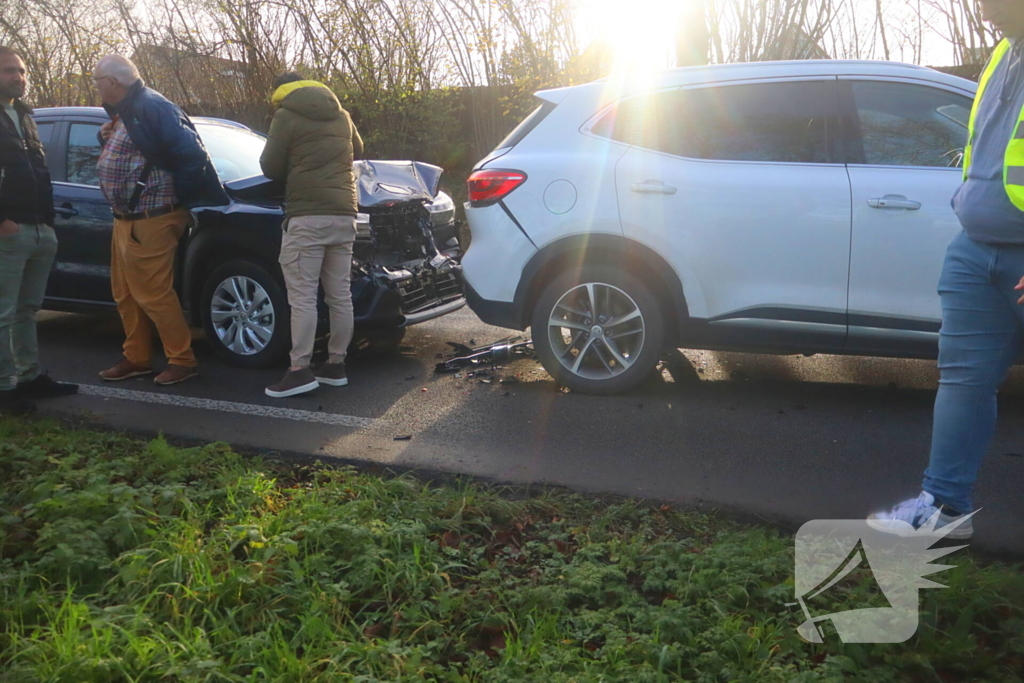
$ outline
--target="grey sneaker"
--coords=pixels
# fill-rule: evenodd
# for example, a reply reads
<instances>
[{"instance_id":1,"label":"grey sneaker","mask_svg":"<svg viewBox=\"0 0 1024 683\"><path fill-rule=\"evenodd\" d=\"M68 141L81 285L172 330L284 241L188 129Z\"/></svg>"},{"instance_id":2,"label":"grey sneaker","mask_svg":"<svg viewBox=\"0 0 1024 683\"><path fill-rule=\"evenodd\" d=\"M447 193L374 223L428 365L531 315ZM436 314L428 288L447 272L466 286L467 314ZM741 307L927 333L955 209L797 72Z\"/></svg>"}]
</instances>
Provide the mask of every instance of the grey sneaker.
<instances>
[{"instance_id":1,"label":"grey sneaker","mask_svg":"<svg viewBox=\"0 0 1024 683\"><path fill-rule=\"evenodd\" d=\"M288 397L310 392L318 388L319 384L312 371L308 367L295 371L288 370L279 382L270 386L265 389L266 395L276 398Z\"/></svg>"},{"instance_id":2,"label":"grey sneaker","mask_svg":"<svg viewBox=\"0 0 1024 683\"><path fill-rule=\"evenodd\" d=\"M970 518L976 513L964 514L952 510L938 503L932 494L922 491L918 497L898 504L889 511L873 513L867 519L868 526L887 534L905 537L917 531L930 528L934 529L933 533L952 540L967 540L973 536L973 526Z\"/></svg>"},{"instance_id":3,"label":"grey sneaker","mask_svg":"<svg viewBox=\"0 0 1024 683\"><path fill-rule=\"evenodd\" d=\"M344 363L324 363L315 369L315 376L316 380L323 384L331 386L346 386L348 383Z\"/></svg>"}]
</instances>

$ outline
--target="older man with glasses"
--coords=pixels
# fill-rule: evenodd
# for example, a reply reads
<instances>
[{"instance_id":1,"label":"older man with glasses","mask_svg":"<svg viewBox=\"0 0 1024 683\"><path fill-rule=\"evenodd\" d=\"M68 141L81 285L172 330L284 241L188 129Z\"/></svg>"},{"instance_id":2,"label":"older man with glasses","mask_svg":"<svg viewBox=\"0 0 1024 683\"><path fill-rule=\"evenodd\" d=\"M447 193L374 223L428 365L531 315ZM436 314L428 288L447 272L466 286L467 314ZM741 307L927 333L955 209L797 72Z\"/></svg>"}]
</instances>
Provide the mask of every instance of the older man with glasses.
<instances>
[{"instance_id":1,"label":"older man with glasses","mask_svg":"<svg viewBox=\"0 0 1024 683\"><path fill-rule=\"evenodd\" d=\"M191 346L191 333L174 289L173 264L177 245L189 222L193 207L227 205L229 201L208 154L191 121L178 107L144 84L134 63L118 54L101 58L94 70L93 80L112 120L101 128L100 136L103 147L97 166L101 189L111 205L115 218L112 242L111 285L126 334L121 361L99 374L105 381L117 381L152 373L153 331L158 332L169 365L153 381L158 385L173 385L197 376L197 362Z\"/></svg>"}]
</instances>

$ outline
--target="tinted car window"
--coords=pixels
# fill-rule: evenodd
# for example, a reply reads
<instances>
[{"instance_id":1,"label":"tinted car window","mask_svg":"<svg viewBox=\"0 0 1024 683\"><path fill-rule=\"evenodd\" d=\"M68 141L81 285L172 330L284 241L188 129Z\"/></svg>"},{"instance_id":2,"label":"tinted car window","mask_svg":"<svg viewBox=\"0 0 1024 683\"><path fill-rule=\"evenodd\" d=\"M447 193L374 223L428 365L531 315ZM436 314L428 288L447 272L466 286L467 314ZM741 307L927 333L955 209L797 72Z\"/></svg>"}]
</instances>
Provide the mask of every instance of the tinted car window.
<instances>
[{"instance_id":1,"label":"tinted car window","mask_svg":"<svg viewBox=\"0 0 1024 683\"><path fill-rule=\"evenodd\" d=\"M677 155L700 159L769 162L826 163L832 160L829 144L830 129L834 126L835 92L834 81L771 83L659 92L625 101L595 125L592 132L628 143Z\"/></svg>"},{"instance_id":2,"label":"tinted car window","mask_svg":"<svg viewBox=\"0 0 1024 683\"><path fill-rule=\"evenodd\" d=\"M44 146L48 144L51 138L55 124L53 123L37 123L37 127L40 141Z\"/></svg>"},{"instance_id":3,"label":"tinted car window","mask_svg":"<svg viewBox=\"0 0 1024 683\"><path fill-rule=\"evenodd\" d=\"M198 124L197 129L222 180L227 181L261 174L259 159L266 140L261 136L243 128L226 125L210 124ZM69 134L67 176L68 182L99 186L96 167L101 149L97 137L99 124L72 123Z\"/></svg>"},{"instance_id":4,"label":"tinted car window","mask_svg":"<svg viewBox=\"0 0 1024 683\"><path fill-rule=\"evenodd\" d=\"M67 182L93 186L99 185L96 167L101 149L97 136L100 126L96 124L73 123L70 128L67 151Z\"/></svg>"},{"instance_id":5,"label":"tinted car window","mask_svg":"<svg viewBox=\"0 0 1024 683\"><path fill-rule=\"evenodd\" d=\"M495 148L495 150L502 149L511 148L515 146L531 132L554 110L556 105L549 102L545 102L535 109L506 136Z\"/></svg>"},{"instance_id":6,"label":"tinted car window","mask_svg":"<svg viewBox=\"0 0 1024 683\"><path fill-rule=\"evenodd\" d=\"M625 100L619 103L607 114L592 127L591 132L602 137L608 137L628 144L664 152L678 153L678 146L674 141L678 129L676 115L681 114L685 105L683 97L678 90L653 93Z\"/></svg>"},{"instance_id":7,"label":"tinted car window","mask_svg":"<svg viewBox=\"0 0 1024 683\"><path fill-rule=\"evenodd\" d=\"M224 182L263 174L258 160L265 146L265 138L245 128L223 124L197 123L197 130L222 181Z\"/></svg>"},{"instance_id":8,"label":"tinted car window","mask_svg":"<svg viewBox=\"0 0 1024 683\"><path fill-rule=\"evenodd\" d=\"M875 165L946 167L959 166L967 137L967 125L972 101L964 96L933 87L887 82L858 81L851 83L859 122L864 163Z\"/></svg>"}]
</instances>

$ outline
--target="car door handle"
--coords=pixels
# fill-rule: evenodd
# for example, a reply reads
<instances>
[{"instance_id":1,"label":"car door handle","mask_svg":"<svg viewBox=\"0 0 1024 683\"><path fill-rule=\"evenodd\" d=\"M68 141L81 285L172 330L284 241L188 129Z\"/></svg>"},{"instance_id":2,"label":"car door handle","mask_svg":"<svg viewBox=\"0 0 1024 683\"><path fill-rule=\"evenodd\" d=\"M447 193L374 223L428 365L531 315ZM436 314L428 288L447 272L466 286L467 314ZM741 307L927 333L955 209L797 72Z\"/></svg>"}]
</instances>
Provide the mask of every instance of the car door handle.
<instances>
[{"instance_id":1,"label":"car door handle","mask_svg":"<svg viewBox=\"0 0 1024 683\"><path fill-rule=\"evenodd\" d=\"M677 193L677 188L663 184L663 182L654 180L648 180L642 183L635 183L631 185L631 190L640 193L657 193L670 195Z\"/></svg>"},{"instance_id":2,"label":"car door handle","mask_svg":"<svg viewBox=\"0 0 1024 683\"><path fill-rule=\"evenodd\" d=\"M74 209L70 203L66 203L62 205L54 207L54 212L64 217L72 217L78 215L79 212L75 209Z\"/></svg>"},{"instance_id":3,"label":"car door handle","mask_svg":"<svg viewBox=\"0 0 1024 683\"><path fill-rule=\"evenodd\" d=\"M921 207L921 203L913 200L908 200L904 195L885 195L884 197L867 199L868 207L882 209L890 209L919 210Z\"/></svg>"}]
</instances>

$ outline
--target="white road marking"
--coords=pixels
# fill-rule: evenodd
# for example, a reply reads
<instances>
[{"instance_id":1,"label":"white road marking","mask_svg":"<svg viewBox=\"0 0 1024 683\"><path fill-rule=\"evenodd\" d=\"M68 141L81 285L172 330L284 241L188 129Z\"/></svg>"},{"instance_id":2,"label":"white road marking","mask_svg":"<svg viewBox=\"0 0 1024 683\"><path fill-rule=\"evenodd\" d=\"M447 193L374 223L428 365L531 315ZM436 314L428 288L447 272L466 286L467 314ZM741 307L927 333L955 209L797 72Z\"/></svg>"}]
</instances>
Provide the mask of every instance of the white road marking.
<instances>
[{"instance_id":1,"label":"white road marking","mask_svg":"<svg viewBox=\"0 0 1024 683\"><path fill-rule=\"evenodd\" d=\"M179 407L199 409L297 421L327 424L362 429L383 426L384 421L376 419L314 411L293 409L175 395L82 384L78 393L92 396Z\"/></svg>"}]
</instances>

